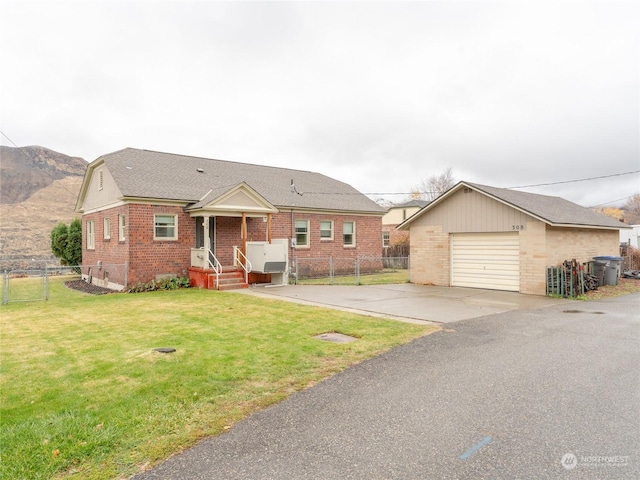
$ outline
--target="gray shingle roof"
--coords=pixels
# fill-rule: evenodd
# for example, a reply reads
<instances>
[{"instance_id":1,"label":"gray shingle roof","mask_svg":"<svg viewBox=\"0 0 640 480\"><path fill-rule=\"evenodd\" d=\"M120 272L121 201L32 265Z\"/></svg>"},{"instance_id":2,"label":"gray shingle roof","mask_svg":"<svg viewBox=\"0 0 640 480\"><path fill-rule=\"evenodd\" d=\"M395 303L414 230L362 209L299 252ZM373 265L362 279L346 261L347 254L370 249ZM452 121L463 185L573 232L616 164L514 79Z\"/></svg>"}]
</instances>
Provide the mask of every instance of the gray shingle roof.
<instances>
[{"instance_id":1,"label":"gray shingle roof","mask_svg":"<svg viewBox=\"0 0 640 480\"><path fill-rule=\"evenodd\" d=\"M610 228L625 228L627 225L617 220L556 196L549 196L531 193L464 182L467 185L492 196L548 222L553 225L598 226Z\"/></svg>"},{"instance_id":2,"label":"gray shingle roof","mask_svg":"<svg viewBox=\"0 0 640 480\"><path fill-rule=\"evenodd\" d=\"M548 196L461 181L428 205L401 224L399 228L404 229L418 218L443 201L449 196L462 188L471 188L485 194L541 220L552 226L599 227L610 229L620 229L629 228L627 225L614 219L556 196Z\"/></svg>"},{"instance_id":3,"label":"gray shingle roof","mask_svg":"<svg viewBox=\"0 0 640 480\"><path fill-rule=\"evenodd\" d=\"M384 209L349 185L319 173L306 171L203 158L144 150L129 148L101 156L123 196L128 197L175 200L195 204L206 196L210 200L244 182L275 206L289 208L293 199L295 207L303 208L374 213L384 213ZM302 195L291 194L291 180Z\"/></svg>"}]
</instances>

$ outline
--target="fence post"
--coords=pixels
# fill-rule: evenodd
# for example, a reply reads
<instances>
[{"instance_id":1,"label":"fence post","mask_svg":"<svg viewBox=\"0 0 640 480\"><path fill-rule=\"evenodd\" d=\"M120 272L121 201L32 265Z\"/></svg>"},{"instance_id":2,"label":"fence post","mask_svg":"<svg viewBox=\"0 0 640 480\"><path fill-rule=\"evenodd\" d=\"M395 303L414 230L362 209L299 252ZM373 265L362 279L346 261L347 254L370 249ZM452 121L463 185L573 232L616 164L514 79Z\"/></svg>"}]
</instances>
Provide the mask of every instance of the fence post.
<instances>
[{"instance_id":1,"label":"fence post","mask_svg":"<svg viewBox=\"0 0 640 480\"><path fill-rule=\"evenodd\" d=\"M360 256L356 257L355 268L355 272L356 280L355 284L358 285L360 285L360 257L358 257Z\"/></svg>"},{"instance_id":2,"label":"fence post","mask_svg":"<svg viewBox=\"0 0 640 480\"><path fill-rule=\"evenodd\" d=\"M5 272L3 272L3 305L7 304L9 301L9 287L8 274L5 270Z\"/></svg>"},{"instance_id":3,"label":"fence post","mask_svg":"<svg viewBox=\"0 0 640 480\"><path fill-rule=\"evenodd\" d=\"M334 281L334 272L333 259L332 254L329 259L329 281L330 285L333 285Z\"/></svg>"}]
</instances>

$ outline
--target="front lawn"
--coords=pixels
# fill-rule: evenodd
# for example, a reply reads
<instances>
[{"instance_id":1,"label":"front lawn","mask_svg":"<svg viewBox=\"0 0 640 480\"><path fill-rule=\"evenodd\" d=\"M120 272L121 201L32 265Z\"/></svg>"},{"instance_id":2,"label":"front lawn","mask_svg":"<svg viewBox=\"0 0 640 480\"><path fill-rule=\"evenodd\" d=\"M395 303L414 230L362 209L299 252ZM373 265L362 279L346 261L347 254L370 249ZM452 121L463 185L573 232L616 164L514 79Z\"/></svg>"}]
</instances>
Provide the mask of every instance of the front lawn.
<instances>
[{"instance_id":1,"label":"front lawn","mask_svg":"<svg viewBox=\"0 0 640 480\"><path fill-rule=\"evenodd\" d=\"M48 479L53 478L112 479L126 477L165 458L206 436L219 434L244 417L363 360L432 331L432 327L409 324L239 294L193 289L133 294L88 295L65 288L62 279L52 279L49 301L17 302L0 307L0 351L1 439L0 478ZM314 339L313 335L334 331L358 337L356 342L337 344ZM158 353L157 347L175 347L175 353Z\"/></svg>"}]
</instances>

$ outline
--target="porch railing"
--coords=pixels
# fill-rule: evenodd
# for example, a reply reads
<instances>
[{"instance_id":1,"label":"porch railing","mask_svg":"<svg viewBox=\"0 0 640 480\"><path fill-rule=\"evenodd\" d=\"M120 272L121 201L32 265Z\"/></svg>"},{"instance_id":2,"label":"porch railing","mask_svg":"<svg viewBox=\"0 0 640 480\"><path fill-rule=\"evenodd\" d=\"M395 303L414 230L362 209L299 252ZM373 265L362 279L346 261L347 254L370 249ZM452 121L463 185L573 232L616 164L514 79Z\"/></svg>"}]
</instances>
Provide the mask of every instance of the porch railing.
<instances>
[{"instance_id":1,"label":"porch railing","mask_svg":"<svg viewBox=\"0 0 640 480\"><path fill-rule=\"evenodd\" d=\"M237 263L244 271L245 279L245 283L248 284L248 273L252 271L252 265L240 248L235 249L236 255L236 259Z\"/></svg>"},{"instance_id":2,"label":"porch railing","mask_svg":"<svg viewBox=\"0 0 640 480\"><path fill-rule=\"evenodd\" d=\"M208 249L207 252L208 252L207 259L210 269L214 270L214 274L210 274L209 276L215 275L215 288L218 289L219 287L219 277L223 270L221 264L212 251Z\"/></svg>"}]
</instances>

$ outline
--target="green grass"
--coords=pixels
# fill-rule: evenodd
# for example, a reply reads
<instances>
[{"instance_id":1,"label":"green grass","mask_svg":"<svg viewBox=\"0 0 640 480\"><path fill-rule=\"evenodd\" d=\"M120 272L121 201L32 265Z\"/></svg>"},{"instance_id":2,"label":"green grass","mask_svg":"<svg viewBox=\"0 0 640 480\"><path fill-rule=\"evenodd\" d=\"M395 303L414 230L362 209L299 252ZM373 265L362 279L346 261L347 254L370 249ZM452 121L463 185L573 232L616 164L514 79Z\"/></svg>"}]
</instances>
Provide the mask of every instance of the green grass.
<instances>
[{"instance_id":1,"label":"green grass","mask_svg":"<svg viewBox=\"0 0 640 480\"><path fill-rule=\"evenodd\" d=\"M384 269L382 272L373 274L360 274L359 281L359 285L376 285L408 283L408 270ZM356 275L347 275L345 276L334 276L333 279L329 277L302 279L296 283L306 285L326 285L330 284L349 285L355 285L357 281Z\"/></svg>"},{"instance_id":2,"label":"green grass","mask_svg":"<svg viewBox=\"0 0 640 480\"><path fill-rule=\"evenodd\" d=\"M67 289L61 279L50 280L50 300L12 303L0 307L0 414L2 446L0 462L0 478L15 479L81 478L86 479L124 478L207 436L219 434L246 416L361 361L429 332L431 328L239 294L192 289L135 294L89 295ZM315 334L335 331L359 337L357 342L335 344L312 338ZM154 347L176 347L172 355L155 352Z\"/></svg>"}]
</instances>

